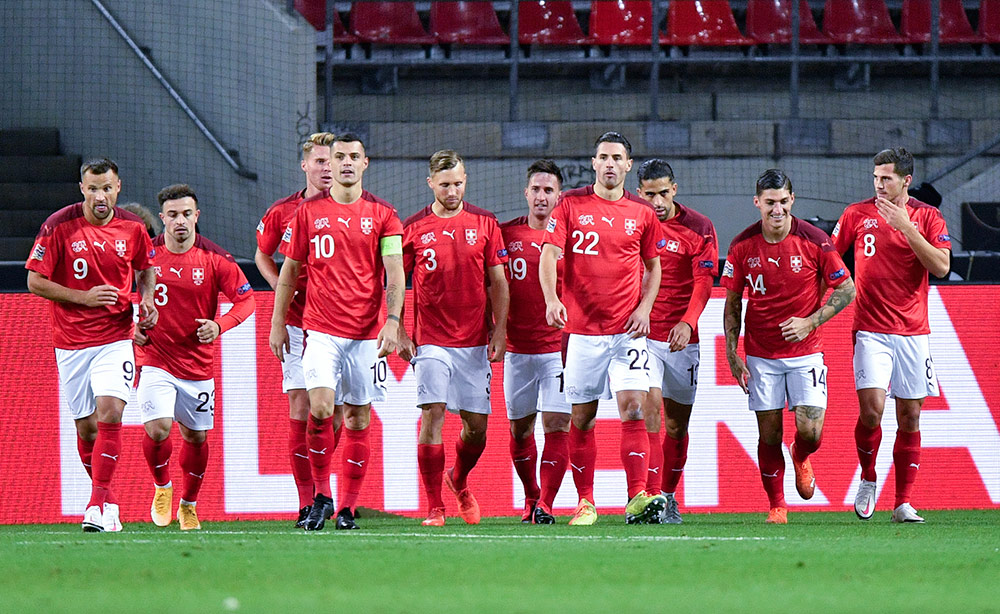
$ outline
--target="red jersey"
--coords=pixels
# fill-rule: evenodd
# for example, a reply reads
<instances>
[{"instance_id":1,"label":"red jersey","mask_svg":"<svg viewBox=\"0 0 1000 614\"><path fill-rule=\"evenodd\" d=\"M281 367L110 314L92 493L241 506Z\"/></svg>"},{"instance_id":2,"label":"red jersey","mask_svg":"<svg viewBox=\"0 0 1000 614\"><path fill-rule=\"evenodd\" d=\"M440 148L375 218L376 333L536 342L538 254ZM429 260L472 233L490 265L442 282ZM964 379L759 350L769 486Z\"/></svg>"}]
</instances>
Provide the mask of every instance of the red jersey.
<instances>
[{"instance_id":1,"label":"red jersey","mask_svg":"<svg viewBox=\"0 0 1000 614\"><path fill-rule=\"evenodd\" d=\"M296 210L303 199L305 189L275 202L264 214L257 226L257 245L261 252L272 256L277 252L283 235ZM300 275L297 282L295 294L286 316L286 324L302 328L302 317L305 305L307 284L307 267L303 266L300 270Z\"/></svg>"},{"instance_id":2,"label":"red jersey","mask_svg":"<svg viewBox=\"0 0 1000 614\"><path fill-rule=\"evenodd\" d=\"M205 380L213 378L215 345L200 343L196 332L200 325L195 319L215 319L223 332L233 328L252 314L255 308L253 291L244 274L231 255L216 244L199 235L190 249L182 254L171 253L165 246L164 236L160 235L153 242L156 252L153 262L157 278L153 299L160 314L156 326L146 331L150 342L137 348L137 361L142 365L160 368L183 380ZM224 315L216 319L220 291L233 303L233 307Z\"/></svg>"},{"instance_id":3,"label":"red jersey","mask_svg":"<svg viewBox=\"0 0 1000 614\"><path fill-rule=\"evenodd\" d=\"M380 243L382 238L402 234L402 226L396 211L392 205L364 190L358 200L349 204L341 204L324 194L304 200L298 208L283 236L281 250L284 255L301 262L311 270L302 328L339 337L360 340L376 338L381 325L380 316L384 290L384 271Z\"/></svg>"},{"instance_id":4,"label":"red jersey","mask_svg":"<svg viewBox=\"0 0 1000 614\"><path fill-rule=\"evenodd\" d=\"M757 222L736 236L730 246L721 280L722 286L740 295L748 287L748 304L745 316L745 349L748 356L771 359L804 356L822 351L822 339L819 329L813 331L802 341L793 343L783 340L780 323L791 317L807 317L820 307L826 286L836 287L851 278L841 258L824 232L805 221L792 217L790 234L778 243L769 243L763 238L761 222Z\"/></svg>"},{"instance_id":5,"label":"red jersey","mask_svg":"<svg viewBox=\"0 0 1000 614\"><path fill-rule=\"evenodd\" d=\"M413 339L416 344L449 347L472 347L486 345L488 336L486 280L488 267L506 264L508 259L497 218L491 213L463 201L463 209L454 217L442 218L433 213L431 205L410 217L404 222L403 250L405 271L412 272L415 329Z\"/></svg>"},{"instance_id":6,"label":"red jersey","mask_svg":"<svg viewBox=\"0 0 1000 614\"><path fill-rule=\"evenodd\" d=\"M133 314L131 294L135 272L150 268L154 252L144 224L135 214L115 208L111 221L103 226L93 225L84 218L83 203L77 203L56 211L43 224L25 266L54 282L71 289L86 291L98 285L109 284L118 288L118 301L112 306L88 307L74 303L50 301L53 341L54 347L62 349L80 349L132 338Z\"/></svg>"},{"instance_id":7,"label":"red jersey","mask_svg":"<svg viewBox=\"0 0 1000 614\"><path fill-rule=\"evenodd\" d=\"M707 277L709 286L717 273L718 245L715 229L711 221L706 216L675 202L677 213L674 217L660 223L666 245L660 256L661 270L661 280L658 294L650 315L650 339L667 342L669 333L684 317L689 307L696 277ZM699 343L697 317L691 317L691 321L683 320L693 328L689 343Z\"/></svg>"},{"instance_id":8,"label":"red jersey","mask_svg":"<svg viewBox=\"0 0 1000 614\"><path fill-rule=\"evenodd\" d=\"M644 268L643 261L658 257L665 245L659 222L651 205L627 191L619 201L608 201L595 194L593 185L564 192L548 223L545 241L561 248L565 257L564 302L569 317L564 332L588 335L606 335L623 333L628 319L641 300L641 284Z\"/></svg>"},{"instance_id":9,"label":"red jersey","mask_svg":"<svg viewBox=\"0 0 1000 614\"><path fill-rule=\"evenodd\" d=\"M545 318L546 306L539 279L539 262L546 231L542 229L532 229L528 224L528 216L522 216L501 224L502 237L508 253L507 277L510 291L510 304L507 328L507 349L511 352L523 354L537 354L561 351L562 331L548 325ZM563 258L557 261L557 292L561 293L561 285L558 280L562 278Z\"/></svg>"},{"instance_id":10,"label":"red jersey","mask_svg":"<svg viewBox=\"0 0 1000 614\"><path fill-rule=\"evenodd\" d=\"M928 317L928 271L919 261L902 233L894 229L877 211L874 198L848 205L831 235L837 251L843 253L853 245L857 291L853 330L902 335L920 335L930 333ZM906 206L909 217L922 236L934 247L952 249L945 221L938 209L910 197Z\"/></svg>"}]
</instances>

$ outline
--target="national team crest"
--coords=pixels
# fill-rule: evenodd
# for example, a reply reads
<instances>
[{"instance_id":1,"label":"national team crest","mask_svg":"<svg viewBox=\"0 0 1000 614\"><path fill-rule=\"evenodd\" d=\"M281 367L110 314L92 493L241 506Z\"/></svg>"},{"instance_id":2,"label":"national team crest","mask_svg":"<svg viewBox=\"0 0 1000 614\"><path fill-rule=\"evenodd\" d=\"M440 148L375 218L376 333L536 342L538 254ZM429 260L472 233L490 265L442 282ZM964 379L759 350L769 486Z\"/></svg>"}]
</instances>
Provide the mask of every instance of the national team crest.
<instances>
[{"instance_id":1,"label":"national team crest","mask_svg":"<svg viewBox=\"0 0 1000 614\"><path fill-rule=\"evenodd\" d=\"M124 239L115 239L115 248L116 252L119 257L125 257L127 250L127 241Z\"/></svg>"},{"instance_id":2,"label":"national team crest","mask_svg":"<svg viewBox=\"0 0 1000 614\"><path fill-rule=\"evenodd\" d=\"M637 229L637 224L635 219L630 219L626 218L624 221L624 228L627 235L632 236Z\"/></svg>"},{"instance_id":3,"label":"national team crest","mask_svg":"<svg viewBox=\"0 0 1000 614\"><path fill-rule=\"evenodd\" d=\"M373 230L373 218L369 217L360 217L360 223L361 231L366 235L370 235Z\"/></svg>"},{"instance_id":4,"label":"national team crest","mask_svg":"<svg viewBox=\"0 0 1000 614\"><path fill-rule=\"evenodd\" d=\"M198 267L192 269L192 279L195 285L200 285L204 282L205 276L205 272L204 268L196 268Z\"/></svg>"},{"instance_id":5,"label":"national team crest","mask_svg":"<svg viewBox=\"0 0 1000 614\"><path fill-rule=\"evenodd\" d=\"M802 269L802 257L799 255L793 255L790 259L791 270L795 273L799 273Z\"/></svg>"},{"instance_id":6,"label":"national team crest","mask_svg":"<svg viewBox=\"0 0 1000 614\"><path fill-rule=\"evenodd\" d=\"M666 246L666 250L673 252L678 252L680 246L678 240L668 240Z\"/></svg>"},{"instance_id":7,"label":"national team crest","mask_svg":"<svg viewBox=\"0 0 1000 614\"><path fill-rule=\"evenodd\" d=\"M466 240L469 245L475 245L477 241L477 230L473 228L474 229L465 229L465 236Z\"/></svg>"}]
</instances>

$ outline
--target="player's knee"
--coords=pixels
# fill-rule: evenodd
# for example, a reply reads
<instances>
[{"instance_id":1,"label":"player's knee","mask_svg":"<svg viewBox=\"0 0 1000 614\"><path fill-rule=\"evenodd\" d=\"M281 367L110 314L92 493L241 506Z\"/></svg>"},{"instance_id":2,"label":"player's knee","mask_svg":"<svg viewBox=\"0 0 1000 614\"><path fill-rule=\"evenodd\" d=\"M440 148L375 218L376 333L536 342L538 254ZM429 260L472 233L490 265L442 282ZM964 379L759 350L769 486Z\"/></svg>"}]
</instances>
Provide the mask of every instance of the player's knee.
<instances>
[{"instance_id":1,"label":"player's knee","mask_svg":"<svg viewBox=\"0 0 1000 614\"><path fill-rule=\"evenodd\" d=\"M171 420L153 420L144 424L145 431L150 438L157 442L163 441L169 436L171 428Z\"/></svg>"}]
</instances>

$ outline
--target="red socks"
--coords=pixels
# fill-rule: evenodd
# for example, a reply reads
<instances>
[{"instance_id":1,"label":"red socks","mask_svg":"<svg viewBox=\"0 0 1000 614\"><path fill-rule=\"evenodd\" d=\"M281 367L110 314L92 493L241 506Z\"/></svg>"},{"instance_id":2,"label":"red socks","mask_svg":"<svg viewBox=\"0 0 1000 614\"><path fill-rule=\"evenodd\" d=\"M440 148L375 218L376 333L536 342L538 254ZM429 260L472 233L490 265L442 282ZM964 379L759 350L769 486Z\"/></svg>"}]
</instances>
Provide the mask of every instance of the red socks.
<instances>
[{"instance_id":1,"label":"red socks","mask_svg":"<svg viewBox=\"0 0 1000 614\"><path fill-rule=\"evenodd\" d=\"M121 451L121 423L112 423L98 422L98 435L94 444L92 462L92 495L86 507L95 505L103 507L107 499L113 475L118 463Z\"/></svg>"},{"instance_id":2,"label":"red socks","mask_svg":"<svg viewBox=\"0 0 1000 614\"><path fill-rule=\"evenodd\" d=\"M661 489L663 469L663 462L664 456L663 449L659 440L659 432L648 432L649 448L647 480L645 490L650 493L655 494L659 494Z\"/></svg>"},{"instance_id":3,"label":"red socks","mask_svg":"<svg viewBox=\"0 0 1000 614\"><path fill-rule=\"evenodd\" d=\"M82 463L88 475L92 477L92 459L95 443L95 441L87 441L81 438L78 433L77 440L78 453Z\"/></svg>"},{"instance_id":4,"label":"red socks","mask_svg":"<svg viewBox=\"0 0 1000 614\"><path fill-rule=\"evenodd\" d=\"M354 510L367 471L370 454L369 439L369 427L359 430L352 430L342 427L341 431L345 431L345 446L342 452L342 462L341 471L343 496L338 505L341 509L345 507Z\"/></svg>"},{"instance_id":5,"label":"red socks","mask_svg":"<svg viewBox=\"0 0 1000 614\"><path fill-rule=\"evenodd\" d=\"M310 414L307 424L306 440L313 484L316 493L332 498L332 492L330 486L330 477L334 448L333 417L319 419Z\"/></svg>"},{"instance_id":6,"label":"red socks","mask_svg":"<svg viewBox=\"0 0 1000 614\"><path fill-rule=\"evenodd\" d=\"M630 499L645 489L648 471L649 439L645 427L644 421L640 420L622 421L620 445L621 460L625 471L628 490L628 495Z\"/></svg>"},{"instance_id":7,"label":"red socks","mask_svg":"<svg viewBox=\"0 0 1000 614\"><path fill-rule=\"evenodd\" d=\"M545 441L539 469L540 481L540 499L550 511L562 482L569 460L570 453L569 448L569 433L561 431L545 433Z\"/></svg>"},{"instance_id":8,"label":"red socks","mask_svg":"<svg viewBox=\"0 0 1000 614\"><path fill-rule=\"evenodd\" d=\"M512 434L509 443L509 450L514 468L523 486L526 500L537 500L541 494L536 478L537 450L534 434L530 434L527 438L518 440Z\"/></svg>"},{"instance_id":9,"label":"red socks","mask_svg":"<svg viewBox=\"0 0 1000 614\"><path fill-rule=\"evenodd\" d=\"M857 449L857 453L861 468L861 478L866 481L875 482L877 478L875 470L875 466L879 448L882 437L882 430L880 424L873 429L870 429L863 424L859 418L855 428L855 440Z\"/></svg>"},{"instance_id":10,"label":"red socks","mask_svg":"<svg viewBox=\"0 0 1000 614\"><path fill-rule=\"evenodd\" d=\"M661 491L667 493L675 493L686 465L689 437L686 433L683 438L678 440L666 435L663 441L663 465Z\"/></svg>"},{"instance_id":11,"label":"red socks","mask_svg":"<svg viewBox=\"0 0 1000 614\"><path fill-rule=\"evenodd\" d=\"M787 507L783 491L783 480L785 465L781 444L771 445L758 441L758 459L763 487L768 497L770 508Z\"/></svg>"},{"instance_id":12,"label":"red socks","mask_svg":"<svg viewBox=\"0 0 1000 614\"><path fill-rule=\"evenodd\" d=\"M893 458L895 470L895 495L894 508L904 503L909 502L912 489L919 469L921 445L921 435L919 431L915 432L897 431L893 452Z\"/></svg>"},{"instance_id":13,"label":"red socks","mask_svg":"<svg viewBox=\"0 0 1000 614\"><path fill-rule=\"evenodd\" d=\"M441 496L442 478L445 462L444 444L417 444L417 451L418 466L425 492L427 496L429 509L443 508L444 504Z\"/></svg>"},{"instance_id":14,"label":"red socks","mask_svg":"<svg viewBox=\"0 0 1000 614\"><path fill-rule=\"evenodd\" d=\"M292 473L298 495L299 508L311 505L314 497L312 476L306 441L306 431L307 425L306 421L290 419L288 442L289 456Z\"/></svg>"},{"instance_id":15,"label":"red socks","mask_svg":"<svg viewBox=\"0 0 1000 614\"><path fill-rule=\"evenodd\" d=\"M812 454L817 451L820 446L821 440L815 442L804 439L797 431L794 437L794 445L793 449L794 453L793 457L795 461L802 462Z\"/></svg>"},{"instance_id":16,"label":"red socks","mask_svg":"<svg viewBox=\"0 0 1000 614\"><path fill-rule=\"evenodd\" d=\"M594 429L583 431L579 429L573 423L569 434L570 464L575 485L580 499L585 499L594 504L594 475L597 453L595 434Z\"/></svg>"},{"instance_id":17,"label":"red socks","mask_svg":"<svg viewBox=\"0 0 1000 614\"><path fill-rule=\"evenodd\" d=\"M197 444L182 440L182 444L179 463L183 472L181 498L184 502L195 503L207 468L209 457L209 446L207 440Z\"/></svg>"},{"instance_id":18,"label":"red socks","mask_svg":"<svg viewBox=\"0 0 1000 614\"><path fill-rule=\"evenodd\" d=\"M484 450L486 445L485 440L481 443L476 444L465 442L460 436L456 444L456 460L452 472L452 478L455 488L460 491L467 487L467 477L478 461Z\"/></svg>"},{"instance_id":19,"label":"red socks","mask_svg":"<svg viewBox=\"0 0 1000 614\"><path fill-rule=\"evenodd\" d=\"M170 481L170 475L169 462L172 452L172 438L168 435L163 441L156 441L145 432L142 442L142 447L144 456L153 477L154 484L159 487L165 487Z\"/></svg>"}]
</instances>

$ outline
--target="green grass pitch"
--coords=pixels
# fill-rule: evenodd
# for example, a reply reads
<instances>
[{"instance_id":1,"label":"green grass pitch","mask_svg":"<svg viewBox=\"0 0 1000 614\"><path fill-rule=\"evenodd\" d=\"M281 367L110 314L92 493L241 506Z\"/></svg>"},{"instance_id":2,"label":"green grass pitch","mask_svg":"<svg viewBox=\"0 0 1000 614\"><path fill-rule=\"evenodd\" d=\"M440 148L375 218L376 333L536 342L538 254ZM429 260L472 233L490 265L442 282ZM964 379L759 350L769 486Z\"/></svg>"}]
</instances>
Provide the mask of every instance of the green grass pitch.
<instances>
[{"instance_id":1,"label":"green grass pitch","mask_svg":"<svg viewBox=\"0 0 1000 614\"><path fill-rule=\"evenodd\" d=\"M791 513L788 526L765 526L763 514L686 514L683 526L625 526L620 516L603 515L593 527L547 526L523 525L515 518L490 518L472 527L453 517L444 528L424 528L416 520L390 517L361 517L359 531L335 532L331 523L319 534L294 530L289 522L204 522L202 532L180 533L175 523L164 530L147 523L129 523L121 534L83 534L78 525L28 525L0 527L0 612L325 612L338 613L417 612L585 613L598 612L793 612L801 614L828 612L1000 612L1000 510L924 512L927 525L891 525L888 512L880 512L869 522L859 522L852 513Z\"/></svg>"}]
</instances>

